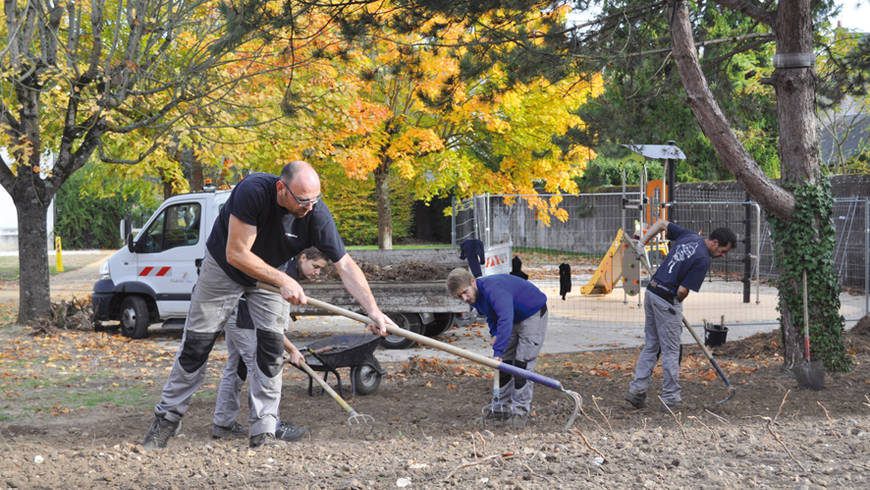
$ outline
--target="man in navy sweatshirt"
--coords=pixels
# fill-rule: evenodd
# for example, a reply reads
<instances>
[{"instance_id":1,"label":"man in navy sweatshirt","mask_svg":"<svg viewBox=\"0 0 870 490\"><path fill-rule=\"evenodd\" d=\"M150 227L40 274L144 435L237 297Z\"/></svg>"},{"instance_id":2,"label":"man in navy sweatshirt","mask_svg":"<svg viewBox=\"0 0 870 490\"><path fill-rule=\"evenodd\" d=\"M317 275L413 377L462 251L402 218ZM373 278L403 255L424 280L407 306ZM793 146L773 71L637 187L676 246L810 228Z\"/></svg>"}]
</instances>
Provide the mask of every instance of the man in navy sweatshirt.
<instances>
[{"instance_id":1,"label":"man in navy sweatshirt","mask_svg":"<svg viewBox=\"0 0 870 490\"><path fill-rule=\"evenodd\" d=\"M506 364L510 364L529 371L533 371L546 333L547 317L546 295L530 282L510 274L499 274L475 278L466 268L456 268L447 277L447 287L449 294L467 302L486 318L493 341L493 356ZM534 383L522 378L500 372L499 409L491 411L489 418L504 420L509 427L522 429L526 425L530 411Z\"/></svg>"}]
</instances>

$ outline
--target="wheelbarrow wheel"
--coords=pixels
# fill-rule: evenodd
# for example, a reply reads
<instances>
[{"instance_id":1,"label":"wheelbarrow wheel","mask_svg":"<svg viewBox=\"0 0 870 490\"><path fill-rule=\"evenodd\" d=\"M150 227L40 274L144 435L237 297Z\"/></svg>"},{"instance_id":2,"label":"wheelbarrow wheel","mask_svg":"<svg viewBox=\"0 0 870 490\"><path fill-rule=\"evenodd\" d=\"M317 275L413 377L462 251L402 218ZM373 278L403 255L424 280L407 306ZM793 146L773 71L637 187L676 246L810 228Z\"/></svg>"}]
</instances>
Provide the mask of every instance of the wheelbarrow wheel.
<instances>
[{"instance_id":1,"label":"wheelbarrow wheel","mask_svg":"<svg viewBox=\"0 0 870 490\"><path fill-rule=\"evenodd\" d=\"M378 388L380 384L382 375L378 367L368 364L361 365L351 368L351 375L355 393L359 395L368 395L374 393Z\"/></svg>"},{"instance_id":2,"label":"wheelbarrow wheel","mask_svg":"<svg viewBox=\"0 0 870 490\"><path fill-rule=\"evenodd\" d=\"M417 334L423 334L423 325L421 316L416 313L388 313L388 315L399 327ZM415 345L415 341L396 335L387 335L383 340L381 345L387 349L403 349L411 347Z\"/></svg>"}]
</instances>

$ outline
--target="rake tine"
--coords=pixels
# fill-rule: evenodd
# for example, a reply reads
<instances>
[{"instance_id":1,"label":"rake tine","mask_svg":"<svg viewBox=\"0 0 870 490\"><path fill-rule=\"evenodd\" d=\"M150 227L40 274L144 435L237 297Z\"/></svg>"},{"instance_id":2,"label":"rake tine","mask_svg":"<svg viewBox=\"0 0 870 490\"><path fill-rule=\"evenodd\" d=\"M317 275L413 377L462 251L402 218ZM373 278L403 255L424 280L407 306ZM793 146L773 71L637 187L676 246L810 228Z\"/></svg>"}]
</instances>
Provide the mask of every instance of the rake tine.
<instances>
[{"instance_id":1,"label":"rake tine","mask_svg":"<svg viewBox=\"0 0 870 490\"><path fill-rule=\"evenodd\" d=\"M333 390L331 386L318 376L308 364L303 361L300 366L303 370L323 388L349 415L347 423L352 432L354 426L360 427L363 423L369 427L369 433L374 427L369 424L369 420L373 422L373 417L356 412L340 395Z\"/></svg>"},{"instance_id":2,"label":"rake tine","mask_svg":"<svg viewBox=\"0 0 870 490\"><path fill-rule=\"evenodd\" d=\"M374 428L374 419L372 416L365 414L361 414L353 410L347 420L348 427L351 432L360 432L371 433ZM365 431L361 429L365 427Z\"/></svg>"},{"instance_id":3,"label":"rake tine","mask_svg":"<svg viewBox=\"0 0 870 490\"><path fill-rule=\"evenodd\" d=\"M574 409L567 422L564 429L567 431L572 426L575 419L580 412L582 408L582 396L578 393L574 391L568 390L563 389L562 392L571 399L574 404Z\"/></svg>"}]
</instances>

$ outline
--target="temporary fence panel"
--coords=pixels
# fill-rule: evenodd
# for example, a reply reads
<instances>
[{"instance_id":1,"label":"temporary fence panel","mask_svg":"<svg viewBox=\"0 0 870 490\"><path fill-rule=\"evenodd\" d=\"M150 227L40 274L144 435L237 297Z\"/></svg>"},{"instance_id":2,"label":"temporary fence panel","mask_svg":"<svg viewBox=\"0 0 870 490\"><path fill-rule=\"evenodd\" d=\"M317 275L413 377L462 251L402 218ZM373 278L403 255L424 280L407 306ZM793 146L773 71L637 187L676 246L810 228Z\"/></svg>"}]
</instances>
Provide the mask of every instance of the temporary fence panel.
<instances>
[{"instance_id":1,"label":"temporary fence panel","mask_svg":"<svg viewBox=\"0 0 870 490\"><path fill-rule=\"evenodd\" d=\"M628 297L621 290L602 296L583 296L579 290L590 278L620 228L633 235L638 212L623 212L623 192L570 195L563 195L560 207L569 213L565 222L552 218L547 226L523 196L489 195L457 203L454 209L456 224L454 236L467 238L475 234L487 243L510 243L514 248L547 252L554 260L529 274L530 279L550 297L550 310L553 321L573 322L577 327L606 329L636 328L644 322L643 310L637 298ZM669 204L670 220L707 236L715 228L726 225L738 236L738 245L725 258L714 260L708 278L699 293L693 293L683 305L685 314L691 323L699 326L705 320L716 324L724 317L726 327L737 328L778 324L777 293L770 280L776 276L766 215L754 201L716 200L717 194L702 190L676 193L681 200ZM834 202L834 223L836 230L835 268L844 287L862 290L859 295L843 293L841 313L852 323L868 312L870 277L870 222L867 215L870 203L867 199L840 199ZM571 267L571 291L563 296L558 276L559 264L564 261ZM551 196L539 195L535 198L547 198Z\"/></svg>"}]
</instances>

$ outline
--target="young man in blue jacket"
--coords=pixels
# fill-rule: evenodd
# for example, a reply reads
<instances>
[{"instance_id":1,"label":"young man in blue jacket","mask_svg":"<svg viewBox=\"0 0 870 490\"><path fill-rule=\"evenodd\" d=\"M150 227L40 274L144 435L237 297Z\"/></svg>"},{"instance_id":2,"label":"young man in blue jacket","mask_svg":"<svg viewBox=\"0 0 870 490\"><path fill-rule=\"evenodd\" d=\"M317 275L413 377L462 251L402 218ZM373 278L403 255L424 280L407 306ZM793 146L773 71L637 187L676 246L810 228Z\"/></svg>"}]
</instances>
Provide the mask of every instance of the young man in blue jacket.
<instances>
[{"instance_id":1,"label":"young man in blue jacket","mask_svg":"<svg viewBox=\"0 0 870 490\"><path fill-rule=\"evenodd\" d=\"M736 235L729 228L718 228L706 239L692 231L662 219L653 224L640 240L640 246L644 245L657 234L666 231L666 238L671 241L668 255L653 275L648 285L644 299L645 321L645 344L637 360L635 376L624 399L637 409L643 408L652 373L660 353L662 362L663 382L661 397L667 407L662 406L663 412L670 408L673 412L682 408L681 391L678 381L682 323L682 303L688 295L690 290L698 292L710 267L712 258L724 257L736 243Z\"/></svg>"},{"instance_id":2,"label":"young man in blue jacket","mask_svg":"<svg viewBox=\"0 0 870 490\"><path fill-rule=\"evenodd\" d=\"M493 356L500 361L533 372L538 354L543 344L547 325L547 296L530 282L510 274L498 274L476 278L467 269L457 268L450 272L447 279L447 289L450 294L468 303L486 317L493 340ZM523 428L527 424L534 384L526 379L500 372L498 409L491 412L490 417L499 420L504 420L510 428Z\"/></svg>"}]
</instances>

